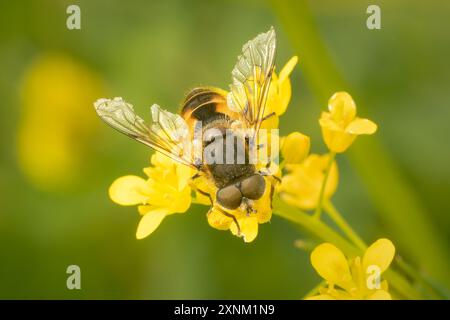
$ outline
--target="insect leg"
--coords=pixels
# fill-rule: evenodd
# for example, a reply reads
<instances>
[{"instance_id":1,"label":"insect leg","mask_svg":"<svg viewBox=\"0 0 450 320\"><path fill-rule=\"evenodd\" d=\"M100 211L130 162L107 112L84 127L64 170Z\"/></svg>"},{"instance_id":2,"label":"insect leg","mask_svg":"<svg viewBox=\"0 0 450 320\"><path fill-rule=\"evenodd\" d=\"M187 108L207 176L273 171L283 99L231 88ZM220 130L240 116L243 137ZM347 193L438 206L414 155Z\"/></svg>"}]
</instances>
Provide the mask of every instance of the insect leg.
<instances>
[{"instance_id":1,"label":"insect leg","mask_svg":"<svg viewBox=\"0 0 450 320\"><path fill-rule=\"evenodd\" d=\"M278 183L281 183L281 179L278 177L272 174L269 170L269 169L271 165L271 161L270 161L266 164L265 169L266 170L260 170L257 172L263 176L270 176L275 179Z\"/></svg>"},{"instance_id":2,"label":"insect leg","mask_svg":"<svg viewBox=\"0 0 450 320\"><path fill-rule=\"evenodd\" d=\"M271 184L270 197L270 206L272 210L273 208L273 199L275 188L273 184Z\"/></svg>"},{"instance_id":3,"label":"insect leg","mask_svg":"<svg viewBox=\"0 0 450 320\"><path fill-rule=\"evenodd\" d=\"M217 208L221 213L230 218L231 218L236 225L237 226L238 234L239 236L241 233L241 231L240 226L235 216L218 207Z\"/></svg>"},{"instance_id":4,"label":"insect leg","mask_svg":"<svg viewBox=\"0 0 450 320\"><path fill-rule=\"evenodd\" d=\"M196 191L203 195L208 197L211 203L211 206L213 206L213 200L210 194L211 193L208 193L200 189L196 188Z\"/></svg>"},{"instance_id":5,"label":"insect leg","mask_svg":"<svg viewBox=\"0 0 450 320\"><path fill-rule=\"evenodd\" d=\"M239 236L241 233L240 225L239 224L235 216L218 207L215 208L224 215L232 219L235 224L236 224ZM196 191L203 195L208 197L211 203L211 206L214 206L212 197L211 197L210 193L209 193L197 188ZM211 207L207 214L207 215L212 211L212 207Z\"/></svg>"},{"instance_id":6,"label":"insect leg","mask_svg":"<svg viewBox=\"0 0 450 320\"><path fill-rule=\"evenodd\" d=\"M270 175L271 177L277 181L277 183L281 183L282 182L281 178L278 177L274 175Z\"/></svg>"},{"instance_id":7,"label":"insect leg","mask_svg":"<svg viewBox=\"0 0 450 320\"><path fill-rule=\"evenodd\" d=\"M262 122L276 115L276 114L275 112L271 112L271 113L262 118L261 121Z\"/></svg>"},{"instance_id":8,"label":"insect leg","mask_svg":"<svg viewBox=\"0 0 450 320\"><path fill-rule=\"evenodd\" d=\"M201 177L200 173L198 172L196 173L189 179L194 180L198 178Z\"/></svg>"}]
</instances>

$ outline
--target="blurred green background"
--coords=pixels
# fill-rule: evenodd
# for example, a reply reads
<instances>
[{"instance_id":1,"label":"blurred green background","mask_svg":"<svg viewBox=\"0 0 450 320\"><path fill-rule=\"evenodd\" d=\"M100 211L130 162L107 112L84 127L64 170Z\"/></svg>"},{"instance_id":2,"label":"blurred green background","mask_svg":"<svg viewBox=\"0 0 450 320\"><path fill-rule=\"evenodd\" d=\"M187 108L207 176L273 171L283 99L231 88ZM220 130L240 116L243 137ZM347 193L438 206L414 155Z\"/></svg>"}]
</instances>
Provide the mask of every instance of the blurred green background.
<instances>
[{"instance_id":1,"label":"blurred green background","mask_svg":"<svg viewBox=\"0 0 450 320\"><path fill-rule=\"evenodd\" d=\"M113 179L126 174L143 175L141 169L149 164L150 150L116 133L97 119L91 103L97 98L121 96L134 104L139 113L149 116L148 107L155 102L175 112L187 90L198 85L212 85L227 88L231 70L243 43L273 25L278 35L277 65L281 67L293 54L301 60L292 77L293 98L287 113L281 119L281 133L297 130L311 136L313 152L325 152L317 120L333 91L349 90L355 98L360 115L377 121L379 129L375 136L360 138L346 155L339 157L340 179L334 202L369 244L381 236L391 238L402 256L443 287L449 287L450 191L450 104L450 37L450 3L442 1L275 1L271 2L234 0L226 1L41 1L1 2L0 14L0 298L101 298L124 299L238 298L299 299L320 281L310 265L308 253L293 247L294 240L309 237L289 223L275 216L269 224L261 225L257 240L249 245L228 233L209 228L205 217L206 207L194 207L186 214L169 216L154 234L144 240L134 239L139 216L135 207L121 207L108 200L107 190ZM66 285L66 267L72 264L80 265L82 275L82 290L67 290ZM369 4L381 5L382 30L366 29L366 9ZM72 3L81 7L81 30L68 30L66 9Z\"/></svg>"}]
</instances>

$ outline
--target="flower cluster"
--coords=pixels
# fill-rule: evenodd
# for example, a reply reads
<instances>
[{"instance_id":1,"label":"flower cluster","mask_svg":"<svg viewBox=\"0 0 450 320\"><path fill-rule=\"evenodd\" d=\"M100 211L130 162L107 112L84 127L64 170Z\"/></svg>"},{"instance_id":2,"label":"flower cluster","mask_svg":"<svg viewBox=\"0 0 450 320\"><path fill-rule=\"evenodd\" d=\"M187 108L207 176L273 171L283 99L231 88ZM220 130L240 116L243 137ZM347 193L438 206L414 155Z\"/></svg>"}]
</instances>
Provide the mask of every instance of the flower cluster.
<instances>
[{"instance_id":1,"label":"flower cluster","mask_svg":"<svg viewBox=\"0 0 450 320\"><path fill-rule=\"evenodd\" d=\"M325 174L330 157L329 155L311 154L299 163L286 164L285 168L287 173L282 176L282 182L279 186L278 190L280 198L289 204L304 210L308 210L316 208ZM333 161L329 174L324 191L325 198L330 198L334 193L337 187L338 179L338 171L336 163Z\"/></svg>"},{"instance_id":2,"label":"flower cluster","mask_svg":"<svg viewBox=\"0 0 450 320\"><path fill-rule=\"evenodd\" d=\"M359 134L373 134L377 128L376 124L369 120L356 117L356 106L351 96L345 92L337 92L330 99L328 103L329 112L323 112L319 120L322 131L323 138L330 152L324 155L312 154L308 156L304 151L309 149L309 139L298 133L294 133L286 137L282 143L281 152L285 160L285 173L278 188L281 199L294 206L303 210L320 209L324 200L330 199L336 190L338 182L338 171L334 155L345 151L355 140Z\"/></svg>"},{"instance_id":3,"label":"flower cluster","mask_svg":"<svg viewBox=\"0 0 450 320\"><path fill-rule=\"evenodd\" d=\"M317 272L326 282L325 286L319 289L319 295L310 297L307 299L322 300L352 300L356 299L361 300L390 300L391 296L388 292L388 285L386 280L381 281L381 275L389 266L394 258L395 248L391 241L387 239L379 239L366 250L362 258L358 256L348 260L338 248L329 243L324 243L316 247L311 254L311 262L314 268Z\"/></svg>"},{"instance_id":4,"label":"flower cluster","mask_svg":"<svg viewBox=\"0 0 450 320\"><path fill-rule=\"evenodd\" d=\"M157 152L151 157L151 166L144 169L147 179L131 175L121 177L114 181L109 190L110 198L117 204L131 206L138 205L138 210L142 217L137 228L136 237L141 240L157 229L166 216L187 211L193 203L211 207L207 213L207 220L210 226L219 230L230 230L232 234L241 237L246 242L251 242L257 237L259 224L270 221L273 209L280 216L309 226L310 230L321 226L317 234L328 230L319 219L322 207L346 235L353 244L362 250L367 247L332 205L330 200L337 188L339 177L335 156L349 148L358 135L375 133L377 126L373 121L356 117L356 104L347 92L337 92L329 99L327 112L322 113L319 120L323 138L329 152L325 154L310 153L310 138L302 133L294 132L280 139L281 163L271 165L271 175L264 176L266 187L261 198L252 202L252 212L240 208L233 210L223 210L216 200L217 188L213 182L201 175L196 175L195 170L178 163ZM381 274L391 265L395 252L395 246L388 239L380 239L366 249L362 257L356 256L347 259L343 252L332 243L324 243L316 247L311 254L311 263L319 275L326 281L318 290L318 294L307 299L391 299L386 280L381 281ZM292 57L278 75L274 72L264 115L272 115L262 124L262 128L278 128L279 118L286 110L291 98L291 84L289 76L297 63L297 57ZM290 214L282 215L282 208L273 207L273 198L303 215L299 221ZM315 210L314 214L303 212Z\"/></svg>"},{"instance_id":5,"label":"flower cluster","mask_svg":"<svg viewBox=\"0 0 450 320\"><path fill-rule=\"evenodd\" d=\"M273 170L275 178L270 176L264 177L267 186L274 187L267 187L262 197L253 203L254 213L249 213L242 209L226 210L231 214L227 214L217 205L213 205L206 215L210 226L220 230L229 230L235 235L242 237L245 242L251 242L257 237L259 224L270 221L272 214L272 198L275 191L282 200L289 204L305 210L317 208L322 193L326 199L330 198L336 189L338 181L338 173L337 166L330 155L309 154L310 140L308 136L298 132L293 132L280 140L282 163ZM138 210L142 216L136 235L139 239L146 237L155 230L167 215L186 212L192 203L207 205L215 204L216 186L203 177L194 181L189 179L196 173L192 170L174 162L161 154L157 153L151 159L152 166L143 170L147 176L147 180L136 176L127 176L116 179L110 189L110 196L113 201L122 205L139 205ZM348 93L337 93L329 101L329 112L324 112L320 119L325 142L333 152L341 152L353 142L357 134L372 134L377 127L369 120L356 118L356 106ZM273 74L265 112L266 115L275 114L262 124L264 128L278 128L279 117L286 111L291 97L291 84L289 76L297 63L297 57L293 56L278 74ZM322 186L326 176L327 180L323 191Z\"/></svg>"},{"instance_id":6,"label":"flower cluster","mask_svg":"<svg viewBox=\"0 0 450 320\"><path fill-rule=\"evenodd\" d=\"M192 170L174 162L163 154L155 153L151 159L152 166L143 170L149 178L146 180L136 176L126 176L116 179L110 188L110 196L113 201L121 205L139 205L138 209L142 217L136 235L140 239L146 237L156 229L167 215L186 212L192 203L212 206L210 202L216 203L215 198L217 187L202 177L194 180L189 179L196 173ZM272 196L271 188L267 187L262 197L253 203L254 213L248 213L241 209L227 210L228 215L216 204L206 213L209 225L220 230L229 230L235 235L242 237L245 242L251 242L256 238L258 231L258 225L270 221L272 214L271 200ZM282 69L279 75L273 74L272 80L266 106L265 115L275 114L262 123L264 128L278 128L278 118L286 111L291 95L291 84L289 76L297 63L297 57L292 57ZM264 177L267 186L275 184L272 177ZM209 194L210 199L204 194ZM298 149L298 145L293 147Z\"/></svg>"}]
</instances>

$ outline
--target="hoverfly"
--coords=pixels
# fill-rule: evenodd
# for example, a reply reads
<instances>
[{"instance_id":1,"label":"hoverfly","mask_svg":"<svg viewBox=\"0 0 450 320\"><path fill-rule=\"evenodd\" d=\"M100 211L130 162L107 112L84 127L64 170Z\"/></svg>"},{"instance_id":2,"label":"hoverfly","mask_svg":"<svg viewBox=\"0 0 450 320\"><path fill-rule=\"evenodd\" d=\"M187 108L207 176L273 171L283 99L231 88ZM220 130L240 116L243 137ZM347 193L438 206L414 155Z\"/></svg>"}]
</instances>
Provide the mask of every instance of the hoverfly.
<instances>
[{"instance_id":1,"label":"hoverfly","mask_svg":"<svg viewBox=\"0 0 450 320\"><path fill-rule=\"evenodd\" d=\"M152 123L147 123L134 112L132 105L119 98L98 100L95 104L96 113L108 124L122 133L148 146L178 162L196 169L196 174L190 179L193 181L201 176L214 185L214 195L197 187L196 191L208 197L211 203L211 210L213 207L234 220L239 233L240 228L234 215L229 211L244 210L248 215L256 213L253 204L261 198L268 188L270 188L270 200L273 196L274 186L278 179L270 171L270 160L265 164L264 168L248 161L227 163L209 162L194 156L191 147L197 140L193 139L197 133L203 134L212 129L219 133L213 137L200 142L200 149L205 150L218 135L224 137L226 132L237 132L237 129L245 129L247 133L244 137L238 133L233 135L245 139L245 147L240 149L247 160L249 151L248 142L255 141L262 123L275 114L264 112L273 73L276 48L276 34L272 27L268 32L260 34L245 44L232 71L232 83L228 92L212 87L196 87L188 93L183 103L179 114L174 114L163 109L155 103L151 107ZM237 149L237 145L233 145L233 149Z\"/></svg>"}]
</instances>

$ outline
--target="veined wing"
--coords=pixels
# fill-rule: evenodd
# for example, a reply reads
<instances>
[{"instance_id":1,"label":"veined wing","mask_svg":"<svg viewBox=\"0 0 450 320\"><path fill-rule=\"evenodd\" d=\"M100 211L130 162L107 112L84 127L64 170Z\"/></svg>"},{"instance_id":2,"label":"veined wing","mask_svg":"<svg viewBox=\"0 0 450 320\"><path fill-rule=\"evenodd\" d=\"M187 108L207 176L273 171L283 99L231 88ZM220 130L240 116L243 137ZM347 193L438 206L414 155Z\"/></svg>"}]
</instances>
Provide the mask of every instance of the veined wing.
<instances>
[{"instance_id":1,"label":"veined wing","mask_svg":"<svg viewBox=\"0 0 450 320\"><path fill-rule=\"evenodd\" d=\"M245 44L242 49L242 53L238 58L238 60L232 72L232 83L227 98L227 103L229 108L234 111L240 113L243 122L246 127L254 129L254 136L257 134L264 116L264 112L274 67L276 47L276 34L272 27L268 32L260 34Z\"/></svg>"},{"instance_id":2,"label":"veined wing","mask_svg":"<svg viewBox=\"0 0 450 320\"><path fill-rule=\"evenodd\" d=\"M119 97L112 99L99 99L94 104L97 114L107 123L112 127L122 133L168 156L174 160L189 166L196 167L191 156L189 139L190 139L188 126L182 117L178 115L162 109L156 104L151 105L151 112L152 122L148 124L134 112L133 106Z\"/></svg>"}]
</instances>

